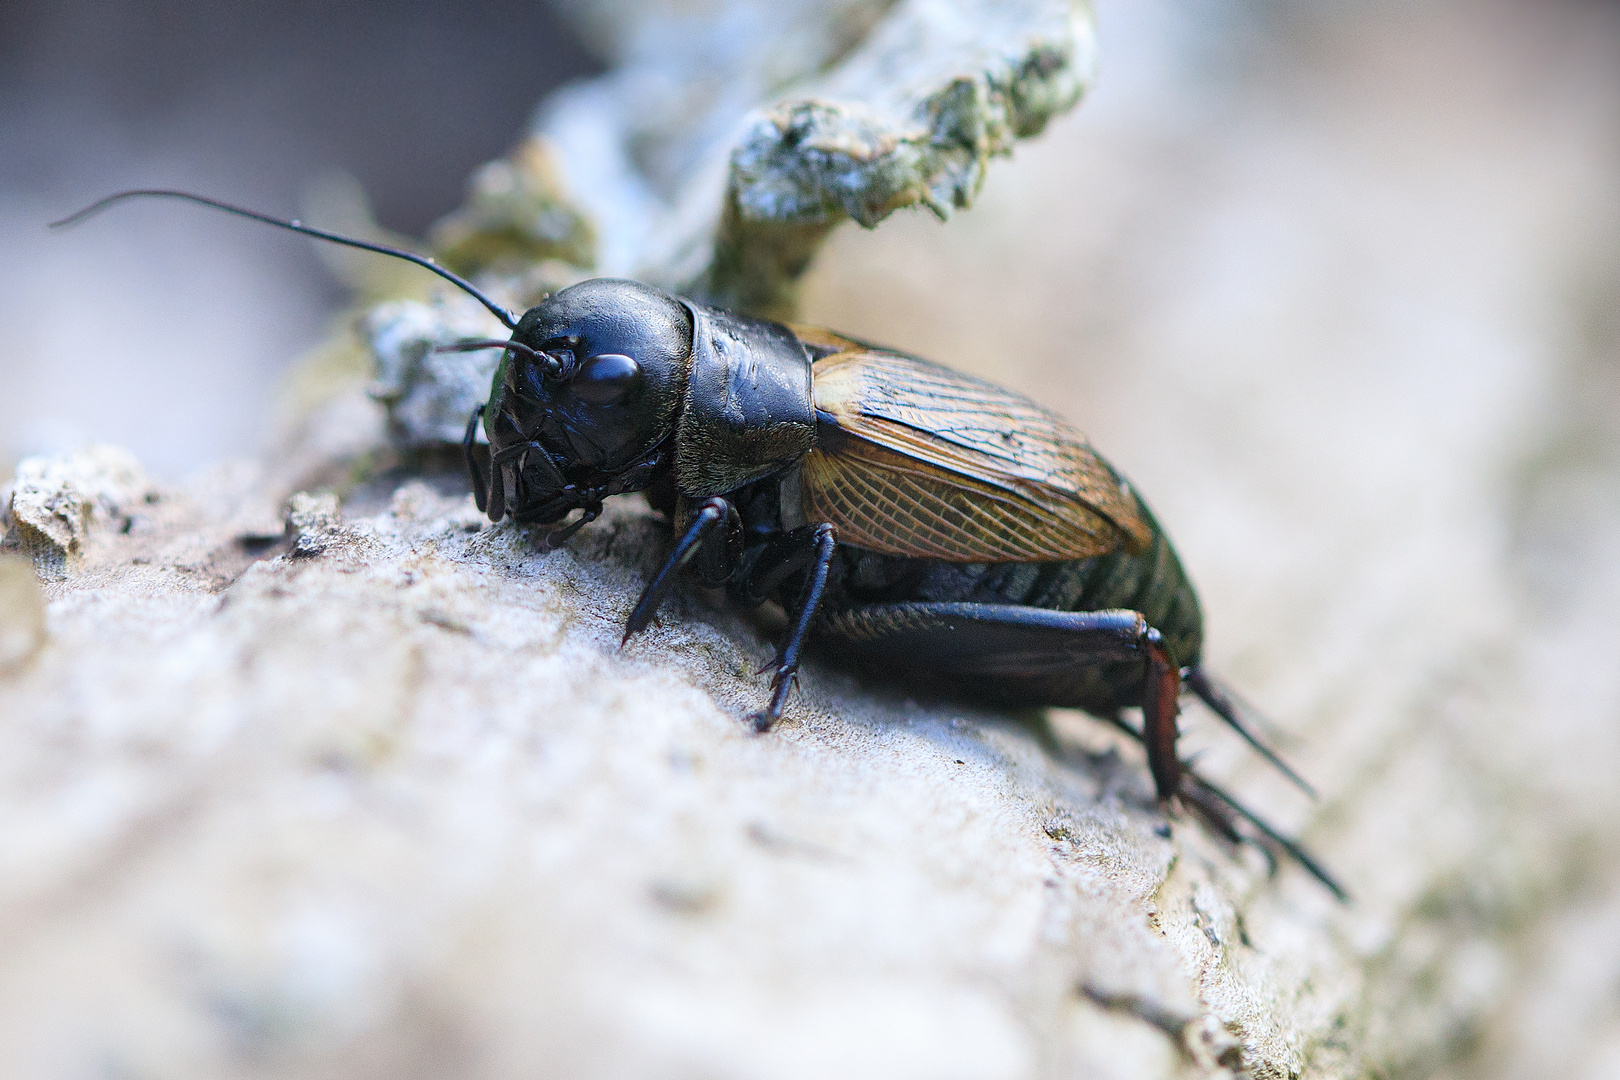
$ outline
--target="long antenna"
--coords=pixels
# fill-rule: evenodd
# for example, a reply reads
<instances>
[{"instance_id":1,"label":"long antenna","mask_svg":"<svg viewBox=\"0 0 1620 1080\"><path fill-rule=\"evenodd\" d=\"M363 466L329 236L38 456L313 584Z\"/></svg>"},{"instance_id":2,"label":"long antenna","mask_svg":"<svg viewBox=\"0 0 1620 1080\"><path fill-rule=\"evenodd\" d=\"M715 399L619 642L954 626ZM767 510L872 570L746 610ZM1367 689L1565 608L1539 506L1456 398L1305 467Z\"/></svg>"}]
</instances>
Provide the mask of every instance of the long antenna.
<instances>
[{"instance_id":1,"label":"long antenna","mask_svg":"<svg viewBox=\"0 0 1620 1080\"><path fill-rule=\"evenodd\" d=\"M514 340L482 339L469 339L435 347L432 352L466 352L492 348L513 351L527 356L546 369L548 374L555 378L562 378L564 371L564 365L555 354L538 350Z\"/></svg>"},{"instance_id":2,"label":"long antenna","mask_svg":"<svg viewBox=\"0 0 1620 1080\"><path fill-rule=\"evenodd\" d=\"M400 249L343 236L307 226L296 220L283 220L214 199L182 191L165 189L135 189L112 194L62 219L48 224L51 229L73 227L116 203L137 197L173 198L209 207L228 213L324 240L401 259L429 270L477 299L509 330L515 330L518 319L512 312L497 304L465 279L440 265L432 258Z\"/></svg>"}]
</instances>

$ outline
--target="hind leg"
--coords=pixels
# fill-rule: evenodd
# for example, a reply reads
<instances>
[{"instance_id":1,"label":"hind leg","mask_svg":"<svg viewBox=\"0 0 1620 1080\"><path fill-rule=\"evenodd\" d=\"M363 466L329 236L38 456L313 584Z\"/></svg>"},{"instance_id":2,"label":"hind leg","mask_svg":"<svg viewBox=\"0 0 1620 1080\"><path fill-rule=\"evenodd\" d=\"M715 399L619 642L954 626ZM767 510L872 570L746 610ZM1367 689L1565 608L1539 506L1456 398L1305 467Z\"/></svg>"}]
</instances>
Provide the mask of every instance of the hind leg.
<instances>
[{"instance_id":1,"label":"hind leg","mask_svg":"<svg viewBox=\"0 0 1620 1080\"><path fill-rule=\"evenodd\" d=\"M1183 767L1176 750L1180 674L1160 636L1139 612L1122 610L1073 612L1009 605L955 602L886 604L843 609L824 616L822 631L864 662L934 673L981 696L1023 703L1097 708L1099 692L1114 696L1112 704L1141 704L1144 716L1143 739L1159 798L1169 799L1181 790Z\"/></svg>"},{"instance_id":2,"label":"hind leg","mask_svg":"<svg viewBox=\"0 0 1620 1080\"><path fill-rule=\"evenodd\" d=\"M904 603L837 610L823 617L822 632L854 656L883 667L926 671L969 690L1001 687L1009 692L984 695L1021 703L1082 707L1104 718L1144 744L1160 799L1176 796L1225 837L1255 843L1263 851L1285 853L1342 900L1348 896L1331 874L1299 843L1282 834L1219 787L1183 765L1176 752L1179 674L1158 633L1135 611L1064 612L1018 606L965 603ZM1231 701L1196 667L1189 673L1188 686L1238 730ZM1119 706L1140 703L1145 723L1140 731L1119 716ZM1111 706L1098 695L1111 687L1119 693ZM1238 832L1240 823L1247 823L1248 836Z\"/></svg>"}]
</instances>

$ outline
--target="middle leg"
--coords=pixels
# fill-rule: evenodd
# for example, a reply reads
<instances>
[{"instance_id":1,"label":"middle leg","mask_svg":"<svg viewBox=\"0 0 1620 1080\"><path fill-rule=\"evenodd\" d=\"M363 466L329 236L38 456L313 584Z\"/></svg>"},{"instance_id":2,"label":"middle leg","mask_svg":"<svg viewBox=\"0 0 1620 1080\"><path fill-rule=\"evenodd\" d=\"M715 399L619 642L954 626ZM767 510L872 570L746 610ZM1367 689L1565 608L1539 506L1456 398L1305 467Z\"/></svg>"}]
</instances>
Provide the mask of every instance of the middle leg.
<instances>
[{"instance_id":1,"label":"middle leg","mask_svg":"<svg viewBox=\"0 0 1620 1080\"><path fill-rule=\"evenodd\" d=\"M745 599L761 603L795 572L809 568L792 617L792 626L773 664L772 697L767 707L751 718L757 732L766 732L779 720L787 699L796 682L802 651L823 596L836 543L836 532L831 524L824 523L814 526L802 526L772 539L748 567L747 576L742 583Z\"/></svg>"}]
</instances>

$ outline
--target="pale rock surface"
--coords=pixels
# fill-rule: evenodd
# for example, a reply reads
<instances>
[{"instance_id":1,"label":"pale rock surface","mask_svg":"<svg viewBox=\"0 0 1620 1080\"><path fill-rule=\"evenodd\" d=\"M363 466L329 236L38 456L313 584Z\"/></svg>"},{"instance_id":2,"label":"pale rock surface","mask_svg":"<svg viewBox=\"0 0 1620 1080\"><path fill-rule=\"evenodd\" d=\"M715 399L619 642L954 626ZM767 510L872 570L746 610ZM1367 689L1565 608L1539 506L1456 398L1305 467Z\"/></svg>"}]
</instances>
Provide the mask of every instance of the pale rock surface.
<instances>
[{"instance_id":1,"label":"pale rock surface","mask_svg":"<svg viewBox=\"0 0 1620 1080\"><path fill-rule=\"evenodd\" d=\"M19 667L29 660L43 644L45 637L45 603L29 561L13 556L0 556L0 642L0 672L9 671Z\"/></svg>"},{"instance_id":2,"label":"pale rock surface","mask_svg":"<svg viewBox=\"0 0 1620 1080\"><path fill-rule=\"evenodd\" d=\"M482 520L458 484L384 474L349 495L290 494L284 539L237 527L278 490L274 473L223 472L183 492L157 492L115 451L26 464L11 496L13 518L99 490L102 502L70 549L17 527L17 544L49 568L49 640L0 683L0 928L0 1072L9 1075L948 1077L1296 1075L1308 1060L1354 1069L1337 1031L1359 985L1334 927L1343 911L1296 871L1269 885L1256 853L1226 851L1188 822L1167 833L1140 763L1017 720L931 703L812 664L783 725L761 738L740 719L766 692L755 671L773 651L761 628L689 597L671 603L656 627L621 651L619 629L661 550L665 525L624 500L564 551L540 556L522 530ZM135 501L107 497L111 473ZM1242 909L1257 888L1277 901ZM8 588L10 608L39 602Z\"/></svg>"}]
</instances>

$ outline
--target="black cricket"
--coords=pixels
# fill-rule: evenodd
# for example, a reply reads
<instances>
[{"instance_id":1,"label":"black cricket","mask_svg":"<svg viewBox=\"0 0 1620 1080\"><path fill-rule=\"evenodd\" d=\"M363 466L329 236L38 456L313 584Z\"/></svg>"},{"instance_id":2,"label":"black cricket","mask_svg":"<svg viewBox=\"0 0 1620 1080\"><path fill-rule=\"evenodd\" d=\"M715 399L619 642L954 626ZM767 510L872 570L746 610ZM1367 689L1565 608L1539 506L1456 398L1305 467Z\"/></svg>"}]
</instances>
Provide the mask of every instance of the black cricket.
<instances>
[{"instance_id":1,"label":"black cricket","mask_svg":"<svg viewBox=\"0 0 1620 1080\"><path fill-rule=\"evenodd\" d=\"M477 298L511 331L510 339L461 342L455 350L502 349L489 400L470 417L463 448L477 506L492 519L547 526L546 545L558 546L600 513L605 498L638 491L673 522L674 547L628 617L624 641L647 627L682 571L748 608L776 600L788 614L789 630L773 666L770 701L751 721L763 733L781 718L808 641L846 661L994 704L1079 707L1142 740L1160 800L1186 802L1228 838L1286 852L1342 900L1346 893L1308 853L1184 764L1177 753L1179 698L1187 688L1302 789L1311 789L1248 729L1232 694L1202 667L1202 616L1197 598L1165 533L1135 490L1064 421L1019 394L905 354L826 331L738 316L628 280L595 279L559 291L518 317L425 256L340 236L184 192L144 189L111 195L54 226L72 225L122 199L176 198L422 265ZM1143 713L1140 730L1122 716L1133 706Z\"/></svg>"}]
</instances>

